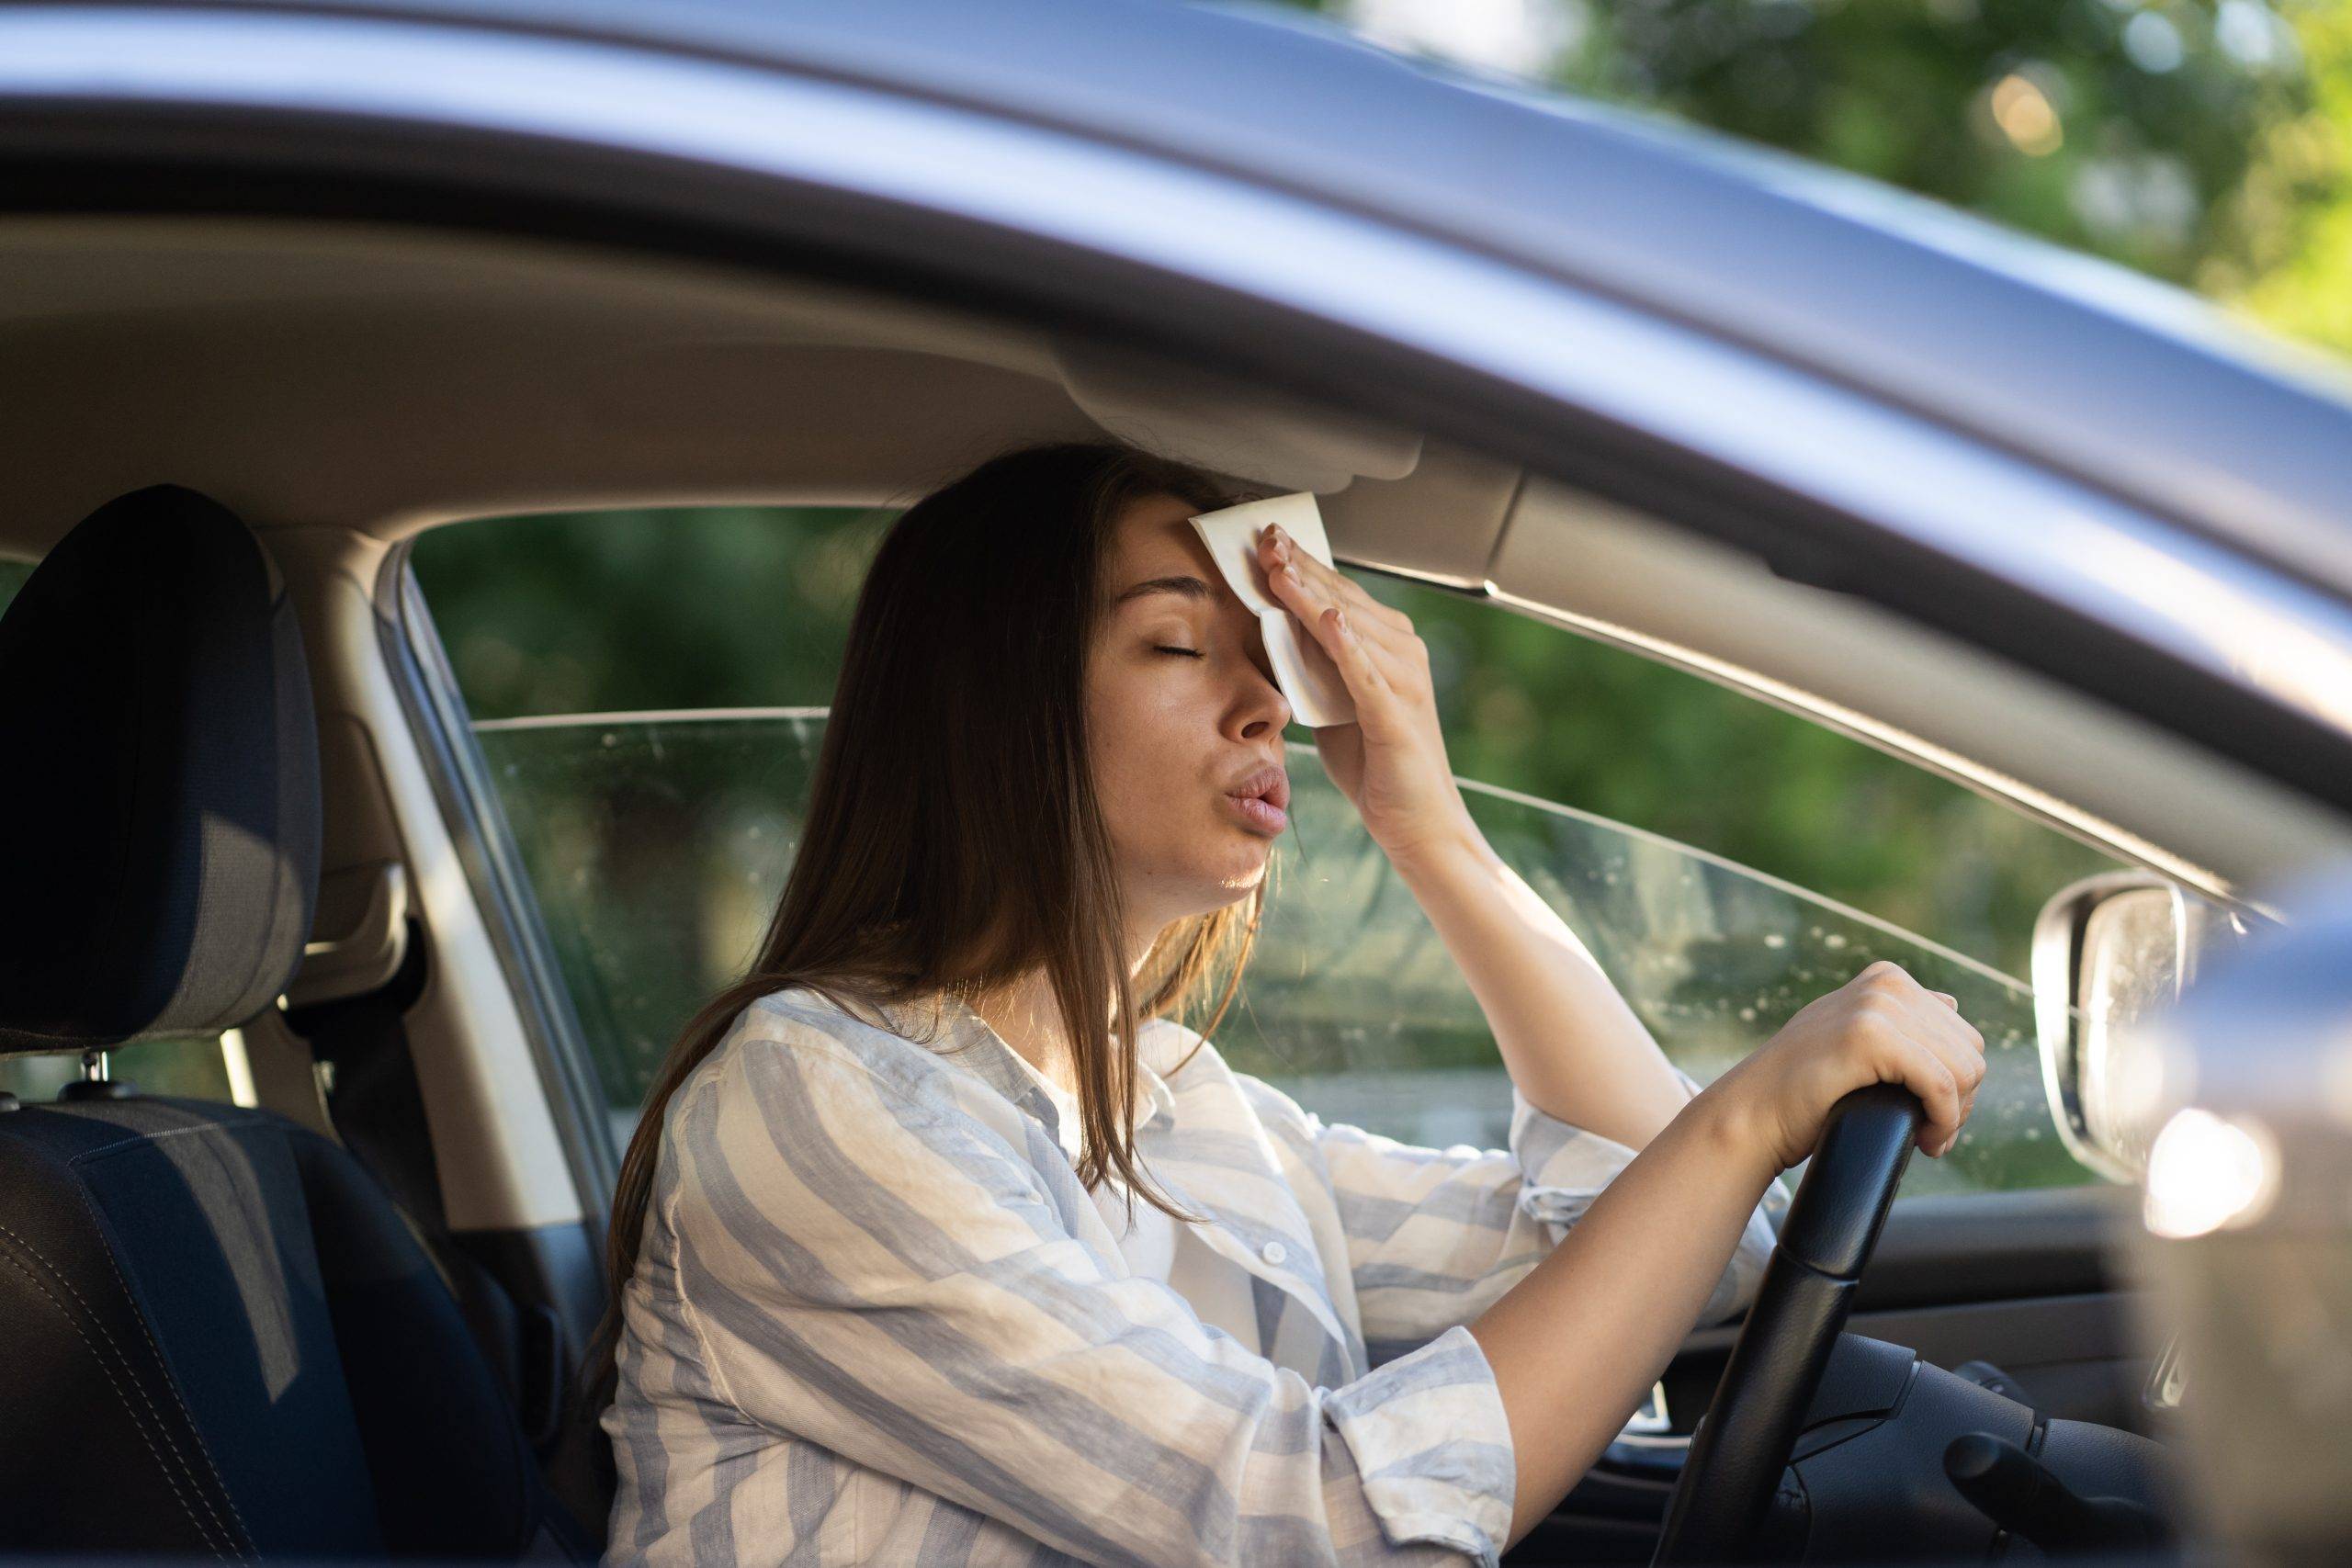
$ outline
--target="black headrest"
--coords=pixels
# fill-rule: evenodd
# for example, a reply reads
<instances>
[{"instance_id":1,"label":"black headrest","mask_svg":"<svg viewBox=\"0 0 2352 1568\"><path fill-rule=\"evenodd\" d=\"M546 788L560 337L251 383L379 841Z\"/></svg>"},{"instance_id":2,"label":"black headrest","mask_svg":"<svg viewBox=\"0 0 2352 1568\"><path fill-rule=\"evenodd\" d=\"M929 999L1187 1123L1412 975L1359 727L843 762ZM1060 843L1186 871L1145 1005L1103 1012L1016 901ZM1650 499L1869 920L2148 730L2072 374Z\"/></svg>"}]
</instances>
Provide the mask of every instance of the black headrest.
<instances>
[{"instance_id":1,"label":"black headrest","mask_svg":"<svg viewBox=\"0 0 2352 1568\"><path fill-rule=\"evenodd\" d=\"M228 1028L254 1015L282 991L300 960L315 902L321 829L316 731L300 630L277 570L243 521L204 494L157 485L110 501L65 536L29 576L0 621L0 1053L89 1050L152 1035Z\"/></svg>"}]
</instances>

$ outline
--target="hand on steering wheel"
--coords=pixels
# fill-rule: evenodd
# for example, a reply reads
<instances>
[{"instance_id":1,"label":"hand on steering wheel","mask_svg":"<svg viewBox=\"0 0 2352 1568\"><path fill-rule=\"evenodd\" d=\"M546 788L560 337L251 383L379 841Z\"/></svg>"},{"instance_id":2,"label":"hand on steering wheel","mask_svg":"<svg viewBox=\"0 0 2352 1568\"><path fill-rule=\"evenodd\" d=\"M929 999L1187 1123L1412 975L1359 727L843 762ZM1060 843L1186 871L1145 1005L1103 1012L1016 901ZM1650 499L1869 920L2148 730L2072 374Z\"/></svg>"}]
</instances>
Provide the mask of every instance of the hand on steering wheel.
<instances>
[{"instance_id":1,"label":"hand on steering wheel","mask_svg":"<svg viewBox=\"0 0 2352 1568\"><path fill-rule=\"evenodd\" d=\"M1779 1240L1708 1412L1694 1436L1670 1502L1651 1568L1747 1562L1776 1493L1804 1414L1811 1404L1923 1122L1922 1102L1900 1084L1881 1084L1852 1091L1836 1104L1780 1231Z\"/></svg>"},{"instance_id":2,"label":"hand on steering wheel","mask_svg":"<svg viewBox=\"0 0 2352 1568\"><path fill-rule=\"evenodd\" d=\"M1918 1099L1926 1112L1917 1138L1920 1151L1935 1157L1950 1150L1968 1115L1985 1070L1982 1033L1960 1015L1955 997L1927 989L1897 964L1881 959L1867 965L1846 983L1801 1008L1766 1043L1729 1069L1705 1092L1732 1100L1749 1122L1759 1148L1770 1153L1781 1171L1811 1153L1832 1109L1850 1089L1879 1082L1905 1084Z\"/></svg>"},{"instance_id":3,"label":"hand on steering wheel","mask_svg":"<svg viewBox=\"0 0 2352 1568\"><path fill-rule=\"evenodd\" d=\"M1668 1512L1653 1566L1739 1561L1752 1549L1892 1200L1913 1146L1939 1156L1956 1141L1984 1074L1982 1035L1958 1015L1956 998L1925 989L1897 964L1881 960L1799 1011L1769 1043L1726 1073L1707 1092L1731 1095L1752 1118L1781 1169L1814 1153L1711 1407L1693 1439Z\"/></svg>"}]
</instances>

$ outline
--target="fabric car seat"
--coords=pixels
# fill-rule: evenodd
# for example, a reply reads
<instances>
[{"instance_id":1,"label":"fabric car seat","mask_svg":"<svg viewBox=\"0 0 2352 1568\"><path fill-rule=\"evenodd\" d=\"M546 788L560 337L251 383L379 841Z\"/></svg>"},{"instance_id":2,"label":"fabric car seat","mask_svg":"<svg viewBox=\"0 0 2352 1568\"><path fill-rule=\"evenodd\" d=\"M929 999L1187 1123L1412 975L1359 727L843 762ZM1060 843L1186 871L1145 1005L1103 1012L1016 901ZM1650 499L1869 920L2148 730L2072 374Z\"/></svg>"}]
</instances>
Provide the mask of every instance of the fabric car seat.
<instances>
[{"instance_id":1,"label":"fabric car seat","mask_svg":"<svg viewBox=\"0 0 2352 1568\"><path fill-rule=\"evenodd\" d=\"M575 1529L548 1495L507 1398L438 1272L379 1182L340 1144L269 1112L83 1083L57 1103L0 1107L0 1542L14 1551L187 1553L230 1561L330 1556L583 1560ZM314 904L322 840L316 735L300 631L276 566L240 519L194 491L158 486L118 498L71 531L29 577L0 622L0 1053L83 1053L158 1036L222 1031L273 1005L300 964Z\"/></svg>"}]
</instances>

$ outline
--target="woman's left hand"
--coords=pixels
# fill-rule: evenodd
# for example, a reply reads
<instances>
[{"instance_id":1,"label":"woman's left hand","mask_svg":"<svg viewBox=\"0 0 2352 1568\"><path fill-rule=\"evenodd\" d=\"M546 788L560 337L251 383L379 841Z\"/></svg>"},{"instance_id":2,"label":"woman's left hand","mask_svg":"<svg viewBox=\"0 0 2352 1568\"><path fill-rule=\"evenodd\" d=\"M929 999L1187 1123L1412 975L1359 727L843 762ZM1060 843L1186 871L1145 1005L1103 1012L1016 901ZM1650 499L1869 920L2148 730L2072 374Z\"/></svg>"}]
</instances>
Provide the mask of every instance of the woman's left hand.
<instances>
[{"instance_id":1,"label":"woman's left hand","mask_svg":"<svg viewBox=\"0 0 2352 1568\"><path fill-rule=\"evenodd\" d=\"M1259 560L1274 597L1297 618L1338 668L1357 710L1357 722L1315 729L1316 745L1329 776L1355 807L1372 835L1392 861L1443 851L1476 840L1476 831L1450 771L1435 704L1427 647L1405 614L1377 602L1352 581L1298 547L1281 529L1270 524L1258 539Z\"/></svg>"}]
</instances>

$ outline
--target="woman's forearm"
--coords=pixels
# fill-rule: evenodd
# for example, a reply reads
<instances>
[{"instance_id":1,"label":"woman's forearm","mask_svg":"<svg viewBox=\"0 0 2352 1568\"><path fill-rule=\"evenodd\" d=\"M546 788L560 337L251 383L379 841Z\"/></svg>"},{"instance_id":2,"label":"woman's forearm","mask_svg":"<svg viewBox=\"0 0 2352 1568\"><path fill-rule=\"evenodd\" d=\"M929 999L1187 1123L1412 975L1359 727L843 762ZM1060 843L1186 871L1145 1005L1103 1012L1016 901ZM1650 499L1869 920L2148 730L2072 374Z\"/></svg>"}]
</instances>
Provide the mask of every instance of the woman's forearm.
<instances>
[{"instance_id":1,"label":"woman's forearm","mask_svg":"<svg viewBox=\"0 0 2352 1568\"><path fill-rule=\"evenodd\" d=\"M1724 1269L1749 1214L1777 1170L1772 1156L1758 1139L1739 1129L1716 1096L1693 1099L1601 1192L1556 1249L1469 1326L1495 1372L1517 1457L1511 1540L1549 1513L1619 1431L1677 1351Z\"/></svg>"},{"instance_id":2,"label":"woman's forearm","mask_svg":"<svg viewBox=\"0 0 2352 1568\"><path fill-rule=\"evenodd\" d=\"M1675 1117L1690 1097L1649 1033L1574 932L1465 821L1464 837L1396 861L1396 868L1460 968L1482 1009L1516 1087L1536 1109L1638 1150Z\"/></svg>"}]
</instances>

